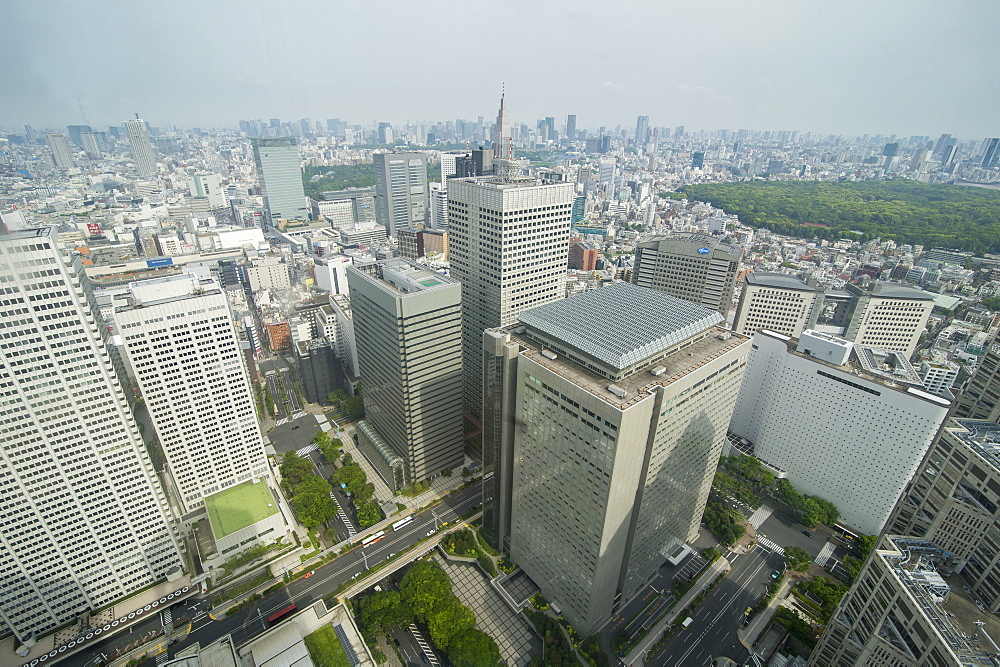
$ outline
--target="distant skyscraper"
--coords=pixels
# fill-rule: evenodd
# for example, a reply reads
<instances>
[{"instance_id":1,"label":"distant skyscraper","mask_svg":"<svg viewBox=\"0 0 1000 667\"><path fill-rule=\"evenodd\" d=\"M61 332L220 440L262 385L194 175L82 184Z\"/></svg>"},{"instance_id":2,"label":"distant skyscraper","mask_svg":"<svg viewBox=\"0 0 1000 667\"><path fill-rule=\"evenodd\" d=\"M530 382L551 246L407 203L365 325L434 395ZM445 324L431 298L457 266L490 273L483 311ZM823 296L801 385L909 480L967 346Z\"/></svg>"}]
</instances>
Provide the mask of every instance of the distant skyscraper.
<instances>
[{"instance_id":1,"label":"distant skyscraper","mask_svg":"<svg viewBox=\"0 0 1000 667\"><path fill-rule=\"evenodd\" d=\"M145 121L136 117L123 122L137 171L140 176L149 176L156 173L156 158Z\"/></svg>"},{"instance_id":2,"label":"distant skyscraper","mask_svg":"<svg viewBox=\"0 0 1000 667\"><path fill-rule=\"evenodd\" d=\"M65 136L58 133L50 133L46 135L46 140L52 152L55 163L57 169L72 169L75 165L71 150Z\"/></svg>"},{"instance_id":3,"label":"distant skyscraper","mask_svg":"<svg viewBox=\"0 0 1000 667\"><path fill-rule=\"evenodd\" d=\"M687 552L686 543L697 535L750 346L748 338L726 332L721 314L630 283L618 283L524 311L517 326L485 332L482 358L486 376L484 415L484 533L530 575L576 629L586 636L608 620L615 609L635 596L667 560L679 561Z\"/></svg>"},{"instance_id":4,"label":"distant skyscraper","mask_svg":"<svg viewBox=\"0 0 1000 667\"><path fill-rule=\"evenodd\" d=\"M511 145L511 124L505 104L505 94L502 94L496 122L493 128L492 142L493 154L496 158L508 159L510 157Z\"/></svg>"},{"instance_id":5,"label":"distant skyscraper","mask_svg":"<svg viewBox=\"0 0 1000 667\"><path fill-rule=\"evenodd\" d=\"M213 279L201 279L189 273L132 283L115 308L114 318L126 357L149 412L159 442L167 458L168 471L185 514L203 507L205 497L268 472L249 379L225 294Z\"/></svg>"},{"instance_id":6,"label":"distant skyscraper","mask_svg":"<svg viewBox=\"0 0 1000 667\"><path fill-rule=\"evenodd\" d=\"M0 427L0 477L3 489L0 540L0 617L21 642L74 621L85 611L96 611L182 570L182 558L171 534L169 508L84 296L57 248L55 229L34 229L0 236L0 282L6 286L0 320L4 341L0 349L0 378L7 415Z\"/></svg>"},{"instance_id":7,"label":"distant skyscraper","mask_svg":"<svg viewBox=\"0 0 1000 667\"><path fill-rule=\"evenodd\" d=\"M461 285L456 281L405 260L393 258L370 267L347 267L347 271L366 417L358 428L359 446L395 492L404 485L439 474L443 469L460 468L464 459L461 338Z\"/></svg>"},{"instance_id":8,"label":"distant skyscraper","mask_svg":"<svg viewBox=\"0 0 1000 667\"><path fill-rule=\"evenodd\" d=\"M390 123L386 122L380 122L378 125L378 144L388 145L393 143L394 139L393 131Z\"/></svg>"},{"instance_id":9,"label":"distant skyscraper","mask_svg":"<svg viewBox=\"0 0 1000 667\"><path fill-rule=\"evenodd\" d=\"M429 215L429 186L427 176L427 157L420 153L375 153L373 157L375 166L376 210L377 223L385 226L388 236L395 236L398 229L405 228L413 228L427 224Z\"/></svg>"},{"instance_id":10,"label":"distant skyscraper","mask_svg":"<svg viewBox=\"0 0 1000 667\"><path fill-rule=\"evenodd\" d=\"M718 311L724 315L730 308L740 261L742 257L742 247L721 243L718 237L697 233L678 233L668 236L655 238L637 244L632 283L658 290Z\"/></svg>"},{"instance_id":11,"label":"distant skyscraper","mask_svg":"<svg viewBox=\"0 0 1000 667\"><path fill-rule=\"evenodd\" d=\"M698 169L703 168L704 164L704 152L698 151L692 152L692 160L691 167L694 169Z\"/></svg>"},{"instance_id":12,"label":"distant skyscraper","mask_svg":"<svg viewBox=\"0 0 1000 667\"><path fill-rule=\"evenodd\" d=\"M983 154L983 158L980 166L985 169L995 168L1000 162L1000 138L987 138L984 143Z\"/></svg>"},{"instance_id":13,"label":"distant skyscraper","mask_svg":"<svg viewBox=\"0 0 1000 667\"><path fill-rule=\"evenodd\" d=\"M511 325L524 310L563 297L568 257L566 243L569 233L575 185L568 183L543 184L535 178L498 176L469 179L451 179L448 192L449 256L452 276L461 281L463 297L463 373L466 407L475 417L480 414L482 399L482 334L485 329Z\"/></svg>"},{"instance_id":14,"label":"distant skyscraper","mask_svg":"<svg viewBox=\"0 0 1000 667\"><path fill-rule=\"evenodd\" d=\"M82 135L86 133L92 133L92 128L88 125L69 125L67 128L67 132L71 141L79 148L86 148L83 143Z\"/></svg>"},{"instance_id":15,"label":"distant skyscraper","mask_svg":"<svg viewBox=\"0 0 1000 667\"><path fill-rule=\"evenodd\" d=\"M265 206L269 225L275 225L280 219L299 220L309 220L309 210L306 203L297 143L295 137L281 137L265 138L253 138L252 144L256 168L263 192Z\"/></svg>"},{"instance_id":16,"label":"distant skyscraper","mask_svg":"<svg viewBox=\"0 0 1000 667\"><path fill-rule=\"evenodd\" d=\"M637 119L635 139L637 146L644 146L647 142L649 131L648 124L649 120L649 116L640 115Z\"/></svg>"},{"instance_id":17,"label":"distant skyscraper","mask_svg":"<svg viewBox=\"0 0 1000 667\"><path fill-rule=\"evenodd\" d=\"M566 138L570 141L575 141L577 137L577 130L576 126L577 122L577 117L574 113L567 116L566 131L567 136Z\"/></svg>"}]
</instances>

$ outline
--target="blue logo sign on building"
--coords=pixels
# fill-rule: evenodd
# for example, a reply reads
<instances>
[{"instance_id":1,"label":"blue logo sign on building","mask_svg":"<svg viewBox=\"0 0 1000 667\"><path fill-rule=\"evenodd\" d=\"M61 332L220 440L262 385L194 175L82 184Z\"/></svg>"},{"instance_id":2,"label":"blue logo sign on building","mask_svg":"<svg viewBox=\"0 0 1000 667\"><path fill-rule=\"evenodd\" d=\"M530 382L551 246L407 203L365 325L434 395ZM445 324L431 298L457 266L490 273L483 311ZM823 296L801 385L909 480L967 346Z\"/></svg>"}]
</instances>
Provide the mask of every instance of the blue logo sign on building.
<instances>
[{"instance_id":1,"label":"blue logo sign on building","mask_svg":"<svg viewBox=\"0 0 1000 667\"><path fill-rule=\"evenodd\" d=\"M163 266L168 266L173 264L172 258L157 258L159 259L147 260L146 263L147 267L151 268Z\"/></svg>"},{"instance_id":2,"label":"blue logo sign on building","mask_svg":"<svg viewBox=\"0 0 1000 667\"><path fill-rule=\"evenodd\" d=\"M708 254L710 253L710 249L705 247L702 247L697 250L701 254Z\"/></svg>"}]
</instances>

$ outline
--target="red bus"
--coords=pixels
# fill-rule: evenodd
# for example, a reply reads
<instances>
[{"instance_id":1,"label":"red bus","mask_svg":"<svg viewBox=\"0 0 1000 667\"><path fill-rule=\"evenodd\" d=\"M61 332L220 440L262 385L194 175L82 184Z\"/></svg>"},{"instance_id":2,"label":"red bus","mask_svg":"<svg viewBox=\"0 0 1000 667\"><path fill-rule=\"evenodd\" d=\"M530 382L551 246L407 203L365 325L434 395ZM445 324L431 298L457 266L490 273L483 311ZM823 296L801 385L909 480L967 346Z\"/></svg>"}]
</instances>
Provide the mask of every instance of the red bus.
<instances>
[{"instance_id":1,"label":"red bus","mask_svg":"<svg viewBox=\"0 0 1000 667\"><path fill-rule=\"evenodd\" d=\"M296 611L296 604L292 603L267 617L267 622L269 627L273 626Z\"/></svg>"}]
</instances>

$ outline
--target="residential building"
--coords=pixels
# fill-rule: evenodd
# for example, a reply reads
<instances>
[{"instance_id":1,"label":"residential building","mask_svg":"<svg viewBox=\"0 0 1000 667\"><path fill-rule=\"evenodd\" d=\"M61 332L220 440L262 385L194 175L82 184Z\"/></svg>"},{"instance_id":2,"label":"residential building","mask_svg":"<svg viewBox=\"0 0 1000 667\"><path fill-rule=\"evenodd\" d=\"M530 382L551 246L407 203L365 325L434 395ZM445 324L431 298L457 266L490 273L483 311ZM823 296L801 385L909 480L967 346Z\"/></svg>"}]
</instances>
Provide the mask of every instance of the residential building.
<instances>
[{"instance_id":1,"label":"residential building","mask_svg":"<svg viewBox=\"0 0 1000 667\"><path fill-rule=\"evenodd\" d=\"M464 442L462 398L461 301L462 286L456 281L401 258L374 263L362 269L353 266L347 269L366 417L366 428L359 428L359 445L395 492L410 482L431 478L443 470L462 467ZM393 463L399 459L404 462L402 479Z\"/></svg>"},{"instance_id":2,"label":"residential building","mask_svg":"<svg viewBox=\"0 0 1000 667\"><path fill-rule=\"evenodd\" d=\"M377 222L384 227L390 237L395 237L400 228L413 228L427 224L429 216L429 189L427 175L427 156L421 153L375 153L373 157L375 165L375 209Z\"/></svg>"},{"instance_id":3,"label":"residential building","mask_svg":"<svg viewBox=\"0 0 1000 667\"><path fill-rule=\"evenodd\" d=\"M46 134L46 141L52 151L54 163L57 169L72 169L75 165L71 149L64 135L57 133Z\"/></svg>"},{"instance_id":4,"label":"residential building","mask_svg":"<svg viewBox=\"0 0 1000 667\"><path fill-rule=\"evenodd\" d=\"M305 196L296 137L258 137L251 140L255 164L263 195L266 214L266 225L276 227L279 220L309 220L309 212Z\"/></svg>"},{"instance_id":5,"label":"residential building","mask_svg":"<svg viewBox=\"0 0 1000 667\"><path fill-rule=\"evenodd\" d=\"M267 468L250 382L227 298L214 279L185 274L133 283L117 301L113 316L126 360L141 393L167 461L167 471L184 514L203 508L206 497L242 482L265 475Z\"/></svg>"},{"instance_id":6,"label":"residential building","mask_svg":"<svg viewBox=\"0 0 1000 667\"><path fill-rule=\"evenodd\" d=\"M573 269L587 271L592 271L596 269L596 263L599 256L599 248L597 244L576 239L571 239L569 243L569 249L568 268Z\"/></svg>"},{"instance_id":7,"label":"residential building","mask_svg":"<svg viewBox=\"0 0 1000 667\"><path fill-rule=\"evenodd\" d=\"M959 590L954 590L941 573L947 566L948 558L940 546L930 541L895 535L885 535L865 563L850 590L844 596L810 656L809 665L813 667L910 667L916 665L932 665L944 667L975 666L989 667L996 664L996 648L993 639L1000 624L988 616L983 624L976 623L982 612Z\"/></svg>"},{"instance_id":8,"label":"residential building","mask_svg":"<svg viewBox=\"0 0 1000 667\"><path fill-rule=\"evenodd\" d=\"M927 390L938 395L948 397L951 389L958 377L961 368L957 363L943 359L923 360L920 365L919 374L923 383Z\"/></svg>"},{"instance_id":9,"label":"residential building","mask_svg":"<svg viewBox=\"0 0 1000 667\"><path fill-rule=\"evenodd\" d=\"M124 121L124 126L137 172L141 178L156 174L156 155L149 135L149 131L145 121L137 117L137 118Z\"/></svg>"},{"instance_id":10,"label":"residential building","mask_svg":"<svg viewBox=\"0 0 1000 667\"><path fill-rule=\"evenodd\" d=\"M690 550L685 544L697 535L750 348L749 338L724 330L721 314L650 289L622 282L526 310L514 326L484 332L484 534L525 571L582 635L589 635L646 585L666 560L677 562Z\"/></svg>"},{"instance_id":11,"label":"residential building","mask_svg":"<svg viewBox=\"0 0 1000 667\"><path fill-rule=\"evenodd\" d=\"M746 375L732 418L731 432L752 442L754 456L781 472L800 492L829 500L840 510L842 522L865 534L878 534L947 415L951 403L926 391L907 359L893 352L857 345L828 334L807 330L797 340L767 331L755 333Z\"/></svg>"},{"instance_id":12,"label":"residential building","mask_svg":"<svg viewBox=\"0 0 1000 667\"><path fill-rule=\"evenodd\" d=\"M743 248L722 243L718 237L697 233L678 233L667 236L656 237L637 244L633 272L633 283L658 290L717 311L725 315L730 309Z\"/></svg>"},{"instance_id":13,"label":"residential building","mask_svg":"<svg viewBox=\"0 0 1000 667\"><path fill-rule=\"evenodd\" d=\"M447 183L443 181L440 183L430 183L429 189L430 201L430 214L429 225L430 229L439 230L448 230L447 203ZM454 161L451 166L454 167Z\"/></svg>"},{"instance_id":14,"label":"residential building","mask_svg":"<svg viewBox=\"0 0 1000 667\"><path fill-rule=\"evenodd\" d=\"M0 284L4 285L0 311L0 376L5 417L0 425L0 483L2 487L0 545L0 619L21 643L73 622L85 611L95 612L167 578L179 577L184 563L170 526L172 515L77 277L72 274L57 246L57 231L47 228L7 232L0 227Z\"/></svg>"},{"instance_id":15,"label":"residential building","mask_svg":"<svg viewBox=\"0 0 1000 667\"><path fill-rule=\"evenodd\" d=\"M740 296L732 329L742 334L751 335L759 331L766 330L796 338L815 321L813 314L817 300L818 290L793 276L779 273L752 272L745 276L743 290Z\"/></svg>"},{"instance_id":16,"label":"residential building","mask_svg":"<svg viewBox=\"0 0 1000 667\"><path fill-rule=\"evenodd\" d=\"M941 430L894 510L887 524L887 532L909 535L933 541L951 556L948 570L960 574L975 597L992 613L1000 612L1000 425L995 422L952 418Z\"/></svg>"},{"instance_id":17,"label":"residential building","mask_svg":"<svg viewBox=\"0 0 1000 667\"><path fill-rule=\"evenodd\" d=\"M524 310L563 297L567 262L566 239L569 234L574 185L569 183L544 184L531 177L500 175L468 179L452 179L449 185L449 256L451 275L462 283L463 305L463 378L466 409L475 417L479 416L482 402L482 334L485 329L512 325Z\"/></svg>"}]
</instances>

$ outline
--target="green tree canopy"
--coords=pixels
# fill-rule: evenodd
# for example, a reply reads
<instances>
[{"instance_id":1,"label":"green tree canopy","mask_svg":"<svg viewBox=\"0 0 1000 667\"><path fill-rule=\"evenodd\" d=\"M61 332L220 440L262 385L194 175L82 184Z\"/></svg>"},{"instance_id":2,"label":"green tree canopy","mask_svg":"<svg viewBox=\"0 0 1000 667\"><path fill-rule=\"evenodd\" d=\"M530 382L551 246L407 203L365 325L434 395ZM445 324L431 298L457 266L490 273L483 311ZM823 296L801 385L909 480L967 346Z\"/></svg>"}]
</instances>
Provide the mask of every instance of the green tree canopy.
<instances>
[{"instance_id":1,"label":"green tree canopy","mask_svg":"<svg viewBox=\"0 0 1000 667\"><path fill-rule=\"evenodd\" d=\"M382 591L363 597L358 603L358 620L362 630L369 634L377 632L384 632L392 628L411 624L414 617L412 609L406 604L399 592L393 591Z\"/></svg>"},{"instance_id":2,"label":"green tree canopy","mask_svg":"<svg viewBox=\"0 0 1000 667\"><path fill-rule=\"evenodd\" d=\"M293 497L292 502L297 517L300 523L307 528L312 529L333 518L336 514L335 506L328 495L307 492L300 493Z\"/></svg>"},{"instance_id":3,"label":"green tree canopy","mask_svg":"<svg viewBox=\"0 0 1000 667\"><path fill-rule=\"evenodd\" d=\"M453 593L437 599L426 618L431 637L435 644L450 653L452 639L456 633L474 628L475 622L475 617L472 611L463 605Z\"/></svg>"},{"instance_id":4,"label":"green tree canopy","mask_svg":"<svg viewBox=\"0 0 1000 667\"><path fill-rule=\"evenodd\" d=\"M470 628L455 633L451 639L448 655L455 667L494 667L500 663L501 656L495 641L487 634L475 628Z\"/></svg>"},{"instance_id":5,"label":"green tree canopy","mask_svg":"<svg viewBox=\"0 0 1000 667\"><path fill-rule=\"evenodd\" d=\"M358 522L362 528L366 528L377 523L382 520L383 516L382 512L377 503L371 502L364 502L366 503L356 504Z\"/></svg>"},{"instance_id":6,"label":"green tree canopy","mask_svg":"<svg viewBox=\"0 0 1000 667\"><path fill-rule=\"evenodd\" d=\"M797 571L803 572L808 569L811 559L808 553L803 549L797 546L792 545L784 547L784 557L788 567Z\"/></svg>"},{"instance_id":7,"label":"green tree canopy","mask_svg":"<svg viewBox=\"0 0 1000 667\"><path fill-rule=\"evenodd\" d=\"M405 602L410 605L418 619L425 622L437 599L451 594L452 589L450 580L438 564L430 561L418 561L411 566L400 582L400 591Z\"/></svg>"},{"instance_id":8,"label":"green tree canopy","mask_svg":"<svg viewBox=\"0 0 1000 667\"><path fill-rule=\"evenodd\" d=\"M295 452L290 452L284 455L280 468L283 480L290 488L294 488L307 476L314 474L314 467L312 462L305 458L298 456Z\"/></svg>"}]
</instances>

